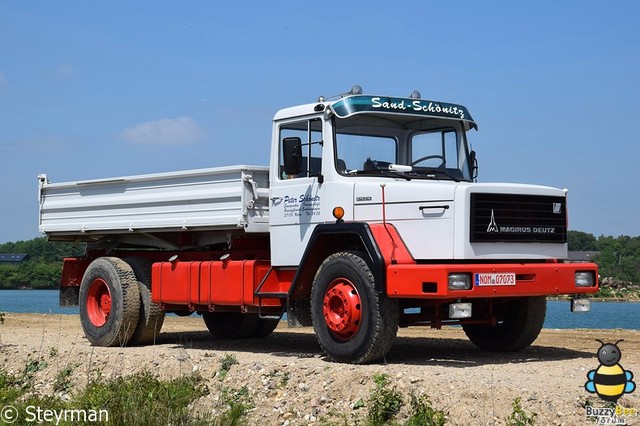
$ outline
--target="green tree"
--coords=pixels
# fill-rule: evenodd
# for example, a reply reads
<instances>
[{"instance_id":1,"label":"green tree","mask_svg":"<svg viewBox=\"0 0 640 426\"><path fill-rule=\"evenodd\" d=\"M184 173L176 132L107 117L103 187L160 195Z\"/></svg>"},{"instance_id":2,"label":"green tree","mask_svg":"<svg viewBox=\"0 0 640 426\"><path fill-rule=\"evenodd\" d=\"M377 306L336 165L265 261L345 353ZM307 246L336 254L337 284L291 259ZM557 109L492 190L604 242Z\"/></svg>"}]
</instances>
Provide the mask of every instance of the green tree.
<instances>
[{"instance_id":1,"label":"green tree","mask_svg":"<svg viewBox=\"0 0 640 426\"><path fill-rule=\"evenodd\" d=\"M5 265L0 267L0 288L12 288L18 286L18 282L17 273L18 267L13 265Z\"/></svg>"},{"instance_id":2,"label":"green tree","mask_svg":"<svg viewBox=\"0 0 640 426\"><path fill-rule=\"evenodd\" d=\"M24 241L11 242L0 244L0 253L28 253L31 261L42 261L49 262L62 261L63 257L76 256L81 256L84 252L85 244L81 244L75 245L70 243L60 242L50 242L44 237L40 237L32 240Z\"/></svg>"},{"instance_id":3,"label":"green tree","mask_svg":"<svg viewBox=\"0 0 640 426\"><path fill-rule=\"evenodd\" d=\"M579 231L574 231L570 230L568 233L568 249L571 251L598 251L598 241L594 235L585 232Z\"/></svg>"},{"instance_id":4,"label":"green tree","mask_svg":"<svg viewBox=\"0 0 640 426\"><path fill-rule=\"evenodd\" d=\"M640 237L621 236L616 238L609 236L599 236L598 243L600 252L595 261L599 264L600 275L604 277L612 277L618 280L640 283Z\"/></svg>"},{"instance_id":5,"label":"green tree","mask_svg":"<svg viewBox=\"0 0 640 426\"><path fill-rule=\"evenodd\" d=\"M66 257L72 257L81 256L84 252L85 244L74 245L69 243L49 242L43 237L27 241L8 242L0 245L0 253L28 253L29 258L18 265L0 265L0 288L30 287L35 288L54 288L59 284L62 267L62 260Z\"/></svg>"}]
</instances>

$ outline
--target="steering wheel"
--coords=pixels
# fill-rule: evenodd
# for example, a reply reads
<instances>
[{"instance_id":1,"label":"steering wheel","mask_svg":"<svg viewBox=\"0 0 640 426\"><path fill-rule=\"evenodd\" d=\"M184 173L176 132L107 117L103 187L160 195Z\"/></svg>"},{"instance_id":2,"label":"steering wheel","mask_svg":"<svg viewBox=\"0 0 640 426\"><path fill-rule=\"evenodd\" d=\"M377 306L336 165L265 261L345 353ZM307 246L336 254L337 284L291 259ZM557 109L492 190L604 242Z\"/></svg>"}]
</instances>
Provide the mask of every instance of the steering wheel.
<instances>
[{"instance_id":1,"label":"steering wheel","mask_svg":"<svg viewBox=\"0 0 640 426\"><path fill-rule=\"evenodd\" d=\"M428 155L419 158L411 163L411 166L415 166L417 164L427 160L435 158L439 158L442 161L441 164L436 167L437 168L443 167L445 163L445 159L443 155Z\"/></svg>"}]
</instances>

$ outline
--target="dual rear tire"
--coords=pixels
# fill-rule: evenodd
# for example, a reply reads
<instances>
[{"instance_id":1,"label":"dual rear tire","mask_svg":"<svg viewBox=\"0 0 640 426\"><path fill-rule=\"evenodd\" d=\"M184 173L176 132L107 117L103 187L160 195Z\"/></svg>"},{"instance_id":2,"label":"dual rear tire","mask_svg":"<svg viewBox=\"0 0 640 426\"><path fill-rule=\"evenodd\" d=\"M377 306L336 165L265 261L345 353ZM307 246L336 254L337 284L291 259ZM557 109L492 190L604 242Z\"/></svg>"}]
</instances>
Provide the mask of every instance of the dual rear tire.
<instances>
[{"instance_id":1,"label":"dual rear tire","mask_svg":"<svg viewBox=\"0 0 640 426\"><path fill-rule=\"evenodd\" d=\"M164 313L157 304L151 303L150 284L151 263L143 259L134 258L124 259L113 257L101 257L91 262L84 274L79 292L80 321L86 337L94 346L120 346L153 343L160 331L164 318Z\"/></svg>"}]
</instances>

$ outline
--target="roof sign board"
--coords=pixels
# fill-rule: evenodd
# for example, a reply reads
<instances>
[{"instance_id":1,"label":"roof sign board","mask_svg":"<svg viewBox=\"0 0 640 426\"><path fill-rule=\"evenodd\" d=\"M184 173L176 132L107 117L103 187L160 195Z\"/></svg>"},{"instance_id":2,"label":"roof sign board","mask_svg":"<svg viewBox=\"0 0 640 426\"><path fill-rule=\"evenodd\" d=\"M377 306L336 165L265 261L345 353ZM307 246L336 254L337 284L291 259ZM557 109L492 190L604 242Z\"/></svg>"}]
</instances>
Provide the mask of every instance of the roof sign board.
<instances>
[{"instance_id":1,"label":"roof sign board","mask_svg":"<svg viewBox=\"0 0 640 426\"><path fill-rule=\"evenodd\" d=\"M466 107L459 105L435 101L421 99L388 97L380 96L359 95L346 97L334 103L331 107L336 116L340 118L345 118L352 115L360 113L378 112L387 113L404 114L435 118L440 118L461 120L467 122L470 127L477 128L477 127Z\"/></svg>"}]
</instances>

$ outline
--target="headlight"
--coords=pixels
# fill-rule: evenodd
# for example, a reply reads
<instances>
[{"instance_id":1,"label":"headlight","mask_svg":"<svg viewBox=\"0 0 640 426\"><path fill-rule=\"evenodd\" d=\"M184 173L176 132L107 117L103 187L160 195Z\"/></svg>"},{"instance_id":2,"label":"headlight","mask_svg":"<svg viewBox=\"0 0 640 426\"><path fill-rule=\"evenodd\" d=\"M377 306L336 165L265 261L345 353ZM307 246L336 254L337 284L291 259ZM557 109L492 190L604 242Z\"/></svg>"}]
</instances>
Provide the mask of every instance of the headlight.
<instances>
[{"instance_id":1,"label":"headlight","mask_svg":"<svg viewBox=\"0 0 640 426\"><path fill-rule=\"evenodd\" d=\"M590 310L590 300L588 299L572 299L571 304L571 312L589 312Z\"/></svg>"},{"instance_id":2,"label":"headlight","mask_svg":"<svg viewBox=\"0 0 640 426\"><path fill-rule=\"evenodd\" d=\"M450 273L448 277L448 290L469 290L471 287L471 273Z\"/></svg>"},{"instance_id":3,"label":"headlight","mask_svg":"<svg viewBox=\"0 0 640 426\"><path fill-rule=\"evenodd\" d=\"M595 286L595 274L590 271L577 271L575 274L575 285L578 287L591 287Z\"/></svg>"},{"instance_id":4,"label":"headlight","mask_svg":"<svg viewBox=\"0 0 640 426\"><path fill-rule=\"evenodd\" d=\"M472 303L463 303L457 302L459 303L453 303L449 305L449 318L453 319L460 318L470 318L472 314Z\"/></svg>"}]
</instances>

